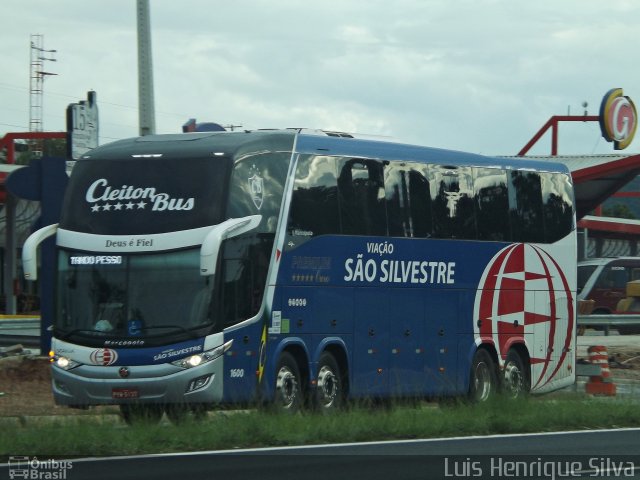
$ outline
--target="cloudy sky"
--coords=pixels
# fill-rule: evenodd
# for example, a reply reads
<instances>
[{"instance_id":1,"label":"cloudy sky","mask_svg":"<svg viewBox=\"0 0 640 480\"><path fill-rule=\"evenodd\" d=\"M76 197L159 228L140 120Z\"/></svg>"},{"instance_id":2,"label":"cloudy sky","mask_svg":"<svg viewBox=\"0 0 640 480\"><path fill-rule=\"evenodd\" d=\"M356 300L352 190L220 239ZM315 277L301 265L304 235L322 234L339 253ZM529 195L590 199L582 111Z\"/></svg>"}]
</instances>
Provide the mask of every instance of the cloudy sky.
<instances>
[{"instance_id":1,"label":"cloudy sky","mask_svg":"<svg viewBox=\"0 0 640 480\"><path fill-rule=\"evenodd\" d=\"M604 93L619 86L640 106L640 63L638 59L638 34L640 27L640 3L636 0L364 0L151 0L151 12L157 133L179 132L188 118L254 128L309 127L390 136L406 142L488 154L516 154L552 114L582 114L585 100L589 114L597 114ZM47 78L44 85L44 130L65 131L65 106L86 98L87 90L96 90L100 115L100 144L138 134L136 22L136 0L3 0L0 36L0 133L29 130L30 34L44 34L44 48L57 50L55 62L45 62L45 70L58 74ZM579 123L560 126L560 154L614 153L611 145L602 138L597 123ZM551 148L548 136L531 153L548 154ZM640 152L638 138L625 152Z\"/></svg>"}]
</instances>

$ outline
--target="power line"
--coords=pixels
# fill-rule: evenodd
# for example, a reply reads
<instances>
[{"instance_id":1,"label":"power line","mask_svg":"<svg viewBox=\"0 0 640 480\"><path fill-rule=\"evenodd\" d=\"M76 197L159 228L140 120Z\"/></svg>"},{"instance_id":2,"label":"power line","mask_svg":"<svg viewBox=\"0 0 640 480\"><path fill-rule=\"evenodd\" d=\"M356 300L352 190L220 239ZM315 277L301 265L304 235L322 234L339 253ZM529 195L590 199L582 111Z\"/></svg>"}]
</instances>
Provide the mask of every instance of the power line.
<instances>
[{"instance_id":1,"label":"power line","mask_svg":"<svg viewBox=\"0 0 640 480\"><path fill-rule=\"evenodd\" d=\"M26 130L29 127L22 125L17 125L4 123L0 123L0 125L12 127L24 129Z\"/></svg>"},{"instance_id":2,"label":"power line","mask_svg":"<svg viewBox=\"0 0 640 480\"><path fill-rule=\"evenodd\" d=\"M102 105L108 105L135 110L139 110L137 106L128 105L114 102L111 102L100 99L99 104ZM77 95L71 95L63 93L48 90L43 94L46 96L54 96L72 99L73 100L77 100ZM161 111L157 111L158 114L173 116L181 118L189 118L189 114L170 112ZM17 85L9 84L4 82L0 82L0 87L5 87L18 90L27 91L29 89Z\"/></svg>"}]
</instances>

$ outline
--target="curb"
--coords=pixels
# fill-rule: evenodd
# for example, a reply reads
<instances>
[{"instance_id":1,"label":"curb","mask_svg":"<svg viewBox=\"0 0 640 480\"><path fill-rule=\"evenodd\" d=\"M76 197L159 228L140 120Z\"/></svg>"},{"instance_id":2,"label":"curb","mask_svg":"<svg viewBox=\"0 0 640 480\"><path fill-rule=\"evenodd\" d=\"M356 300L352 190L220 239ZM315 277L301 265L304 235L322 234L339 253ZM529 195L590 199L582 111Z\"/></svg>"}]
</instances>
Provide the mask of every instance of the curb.
<instances>
[{"instance_id":1,"label":"curb","mask_svg":"<svg viewBox=\"0 0 640 480\"><path fill-rule=\"evenodd\" d=\"M7 428L16 429L28 427L48 427L73 426L85 424L102 425L109 425L117 427L128 427L119 413L83 413L85 414L61 415L24 415L0 416L0 431ZM231 415L248 412L249 410L240 410L215 410L207 412L207 420L213 421ZM157 423L160 425L175 425L165 416Z\"/></svg>"},{"instance_id":2,"label":"curb","mask_svg":"<svg viewBox=\"0 0 640 480\"><path fill-rule=\"evenodd\" d=\"M119 414L84 414L80 415L24 415L0 417L0 429L11 428L20 428L36 426L44 427L45 426L72 426L89 423L101 425L125 425Z\"/></svg>"}]
</instances>

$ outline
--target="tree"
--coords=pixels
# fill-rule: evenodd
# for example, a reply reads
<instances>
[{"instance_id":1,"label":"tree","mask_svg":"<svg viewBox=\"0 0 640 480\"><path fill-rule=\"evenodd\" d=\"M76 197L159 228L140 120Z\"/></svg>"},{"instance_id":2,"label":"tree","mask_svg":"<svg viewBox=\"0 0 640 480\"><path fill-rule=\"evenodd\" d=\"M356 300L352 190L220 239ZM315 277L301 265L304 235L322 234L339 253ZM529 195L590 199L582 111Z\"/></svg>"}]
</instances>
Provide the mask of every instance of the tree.
<instances>
[{"instance_id":1,"label":"tree","mask_svg":"<svg viewBox=\"0 0 640 480\"><path fill-rule=\"evenodd\" d=\"M51 139L45 139L43 142L43 157L66 157L66 139L58 138ZM27 165L34 156L32 151L27 150L22 152L16 152L16 164L23 165Z\"/></svg>"},{"instance_id":2,"label":"tree","mask_svg":"<svg viewBox=\"0 0 640 480\"><path fill-rule=\"evenodd\" d=\"M604 216L617 218L636 219L636 216L627 204L620 203L616 203L609 206L604 206L602 212Z\"/></svg>"}]
</instances>

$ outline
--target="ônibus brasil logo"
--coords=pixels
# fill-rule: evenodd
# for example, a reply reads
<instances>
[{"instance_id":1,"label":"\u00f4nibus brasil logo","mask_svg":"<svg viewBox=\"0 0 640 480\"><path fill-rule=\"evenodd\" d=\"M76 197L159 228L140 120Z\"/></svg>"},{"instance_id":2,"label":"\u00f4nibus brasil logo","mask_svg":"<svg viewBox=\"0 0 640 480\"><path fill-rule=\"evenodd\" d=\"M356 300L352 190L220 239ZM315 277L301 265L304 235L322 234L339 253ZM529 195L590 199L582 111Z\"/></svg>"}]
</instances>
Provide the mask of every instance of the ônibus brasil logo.
<instances>
[{"instance_id":1,"label":"\u00f4nibus brasil logo","mask_svg":"<svg viewBox=\"0 0 640 480\"><path fill-rule=\"evenodd\" d=\"M157 192L157 189L153 187L138 187L130 185L123 185L119 188L115 188L110 185L107 179L102 178L96 180L88 187L85 198L88 203L93 205L91 207L91 212L110 211L143 210L149 205L152 211L169 211L192 210L194 206L194 198L173 198L168 193Z\"/></svg>"},{"instance_id":2,"label":"\u00f4nibus brasil logo","mask_svg":"<svg viewBox=\"0 0 640 480\"><path fill-rule=\"evenodd\" d=\"M108 348L98 349L91 352L90 357L91 362L96 365L100 365L107 366L112 365L118 360L118 355L116 351Z\"/></svg>"},{"instance_id":3,"label":"\u00f4nibus brasil logo","mask_svg":"<svg viewBox=\"0 0 640 480\"><path fill-rule=\"evenodd\" d=\"M574 308L572 295L567 279L556 261L544 250L536 246L521 244L512 244L496 254L484 271L476 295L474 309L474 326L476 341L495 345L500 363L504 362L511 346L516 343L525 343L529 349L531 368L531 390L540 389L555 377L563 364L572 345Z\"/></svg>"}]
</instances>

